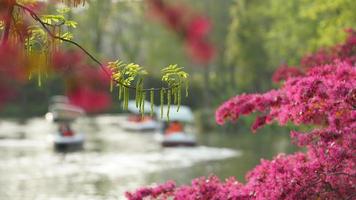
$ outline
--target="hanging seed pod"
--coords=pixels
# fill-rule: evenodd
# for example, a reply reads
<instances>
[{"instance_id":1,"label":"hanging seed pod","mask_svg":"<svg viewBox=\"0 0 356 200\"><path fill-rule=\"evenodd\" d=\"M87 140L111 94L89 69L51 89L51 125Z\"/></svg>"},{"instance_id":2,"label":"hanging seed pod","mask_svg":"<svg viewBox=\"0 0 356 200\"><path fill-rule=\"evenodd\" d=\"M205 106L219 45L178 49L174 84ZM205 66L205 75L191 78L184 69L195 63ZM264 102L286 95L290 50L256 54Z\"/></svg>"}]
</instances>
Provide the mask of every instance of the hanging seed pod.
<instances>
[{"instance_id":1,"label":"hanging seed pod","mask_svg":"<svg viewBox=\"0 0 356 200\"><path fill-rule=\"evenodd\" d=\"M145 108L145 104L146 92L143 92L142 95L141 109L141 113L142 117L144 116Z\"/></svg>"},{"instance_id":2,"label":"hanging seed pod","mask_svg":"<svg viewBox=\"0 0 356 200\"><path fill-rule=\"evenodd\" d=\"M123 97L124 101L123 104L123 109L126 110L128 109L129 93L129 89L125 87L123 87L124 93L123 91L124 95Z\"/></svg>"},{"instance_id":3,"label":"hanging seed pod","mask_svg":"<svg viewBox=\"0 0 356 200\"><path fill-rule=\"evenodd\" d=\"M122 99L123 88L122 87L124 86L120 85L119 85L118 89L119 101Z\"/></svg>"},{"instance_id":4,"label":"hanging seed pod","mask_svg":"<svg viewBox=\"0 0 356 200\"><path fill-rule=\"evenodd\" d=\"M170 105L171 103L171 95L172 91L169 89L167 92L167 118L169 122Z\"/></svg>"},{"instance_id":5,"label":"hanging seed pod","mask_svg":"<svg viewBox=\"0 0 356 200\"><path fill-rule=\"evenodd\" d=\"M189 80L186 80L185 83L185 96L188 97L189 93Z\"/></svg>"},{"instance_id":6,"label":"hanging seed pod","mask_svg":"<svg viewBox=\"0 0 356 200\"><path fill-rule=\"evenodd\" d=\"M140 81L139 79L136 83L136 91L135 98L136 108L140 107L139 106L140 100Z\"/></svg>"},{"instance_id":7,"label":"hanging seed pod","mask_svg":"<svg viewBox=\"0 0 356 200\"><path fill-rule=\"evenodd\" d=\"M113 81L111 77L110 82L110 91L112 94L113 90Z\"/></svg>"},{"instance_id":8,"label":"hanging seed pod","mask_svg":"<svg viewBox=\"0 0 356 200\"><path fill-rule=\"evenodd\" d=\"M177 94L178 98L177 107L177 113L179 111L181 103L181 83L178 87Z\"/></svg>"},{"instance_id":9,"label":"hanging seed pod","mask_svg":"<svg viewBox=\"0 0 356 200\"><path fill-rule=\"evenodd\" d=\"M139 96L138 107L140 114L142 111L142 92L139 92Z\"/></svg>"},{"instance_id":10,"label":"hanging seed pod","mask_svg":"<svg viewBox=\"0 0 356 200\"><path fill-rule=\"evenodd\" d=\"M126 100L126 96L127 96L126 92L126 88L123 88L123 110L125 110Z\"/></svg>"},{"instance_id":11,"label":"hanging seed pod","mask_svg":"<svg viewBox=\"0 0 356 200\"><path fill-rule=\"evenodd\" d=\"M177 87L179 86L173 88L173 92L174 104L177 104L178 99L176 98L178 97L177 92L178 92L178 88Z\"/></svg>"},{"instance_id":12,"label":"hanging seed pod","mask_svg":"<svg viewBox=\"0 0 356 200\"><path fill-rule=\"evenodd\" d=\"M38 87L41 87L42 85L42 78L40 68L38 71L38 75L37 79Z\"/></svg>"}]
</instances>

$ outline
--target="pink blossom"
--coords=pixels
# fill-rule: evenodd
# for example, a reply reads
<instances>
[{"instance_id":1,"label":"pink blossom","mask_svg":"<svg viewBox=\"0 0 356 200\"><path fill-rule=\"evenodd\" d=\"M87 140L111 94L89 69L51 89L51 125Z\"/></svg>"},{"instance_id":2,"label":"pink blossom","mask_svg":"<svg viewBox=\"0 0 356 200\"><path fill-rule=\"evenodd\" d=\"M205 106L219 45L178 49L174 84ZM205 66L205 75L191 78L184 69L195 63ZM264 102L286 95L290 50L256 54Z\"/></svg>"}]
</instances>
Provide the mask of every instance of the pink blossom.
<instances>
[{"instance_id":1,"label":"pink blossom","mask_svg":"<svg viewBox=\"0 0 356 200\"><path fill-rule=\"evenodd\" d=\"M303 75L303 72L299 69L295 67L289 67L285 65L282 65L277 69L273 75L272 80L277 83L281 81L285 80L292 77L295 77Z\"/></svg>"},{"instance_id":2,"label":"pink blossom","mask_svg":"<svg viewBox=\"0 0 356 200\"><path fill-rule=\"evenodd\" d=\"M206 18L202 16L198 16L198 17L193 18L187 26L188 26L187 31L187 36L190 40L195 39L199 39L205 37L209 32L211 28L211 26L210 21Z\"/></svg>"},{"instance_id":3,"label":"pink blossom","mask_svg":"<svg viewBox=\"0 0 356 200\"><path fill-rule=\"evenodd\" d=\"M204 41L198 40L189 39L186 43L186 46L187 54L191 56L192 59L193 57L195 61L203 64L213 59L215 52L214 47L209 43Z\"/></svg>"},{"instance_id":4,"label":"pink blossom","mask_svg":"<svg viewBox=\"0 0 356 200\"><path fill-rule=\"evenodd\" d=\"M290 200L303 199L354 199L356 192L356 161L355 157L356 135L356 115L355 104L356 70L353 61L356 51L351 51L356 45L354 38L354 31L350 31L350 35L346 43L331 48L331 54L322 52L329 52L329 48L308 57L308 63L312 65L305 69L304 73L297 76L285 76L286 80L279 89L260 94L243 94L233 97L221 105L216 112L216 120L218 124L238 120L240 116L256 112L260 114L252 126L253 131L276 120L281 126L289 122L298 125L304 124L314 125L314 129L308 132L292 131L291 138L295 144L306 148L306 152L299 152L289 155L280 154L271 160L264 160L246 175L246 183L242 184L231 178L221 182L216 176L198 178L194 179L190 185L176 186L167 192L162 193L158 196L149 195L138 199L151 198L159 199L192 200L198 199L221 200L229 199L233 200L254 199L262 200L267 199L273 200L286 199ZM139 191L130 194L134 195L141 192Z\"/></svg>"}]
</instances>

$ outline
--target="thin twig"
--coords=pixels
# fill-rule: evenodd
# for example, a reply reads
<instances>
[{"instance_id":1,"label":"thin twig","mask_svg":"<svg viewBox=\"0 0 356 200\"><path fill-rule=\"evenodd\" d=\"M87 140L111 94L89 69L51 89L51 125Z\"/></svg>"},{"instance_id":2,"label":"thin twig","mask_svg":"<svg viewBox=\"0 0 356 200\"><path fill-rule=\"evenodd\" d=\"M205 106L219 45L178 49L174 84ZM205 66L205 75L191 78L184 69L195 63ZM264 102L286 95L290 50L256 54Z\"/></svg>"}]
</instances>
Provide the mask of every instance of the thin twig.
<instances>
[{"instance_id":1,"label":"thin twig","mask_svg":"<svg viewBox=\"0 0 356 200\"><path fill-rule=\"evenodd\" d=\"M39 16L31 9L23 5L16 3L14 5L28 12L35 21L39 22L44 29L51 37L71 44L79 48L104 71L106 75L112 79L112 73L108 72L104 65L96 58L83 47L79 44L71 40L58 36L54 35L48 28L46 25L50 25L49 24L41 20ZM175 85L170 87L154 88L146 89L142 89L142 91L159 91L162 89L168 90L179 86ZM114 81L118 84L126 88L135 90L137 88L136 87L124 84L115 80L112 81Z\"/></svg>"}]
</instances>

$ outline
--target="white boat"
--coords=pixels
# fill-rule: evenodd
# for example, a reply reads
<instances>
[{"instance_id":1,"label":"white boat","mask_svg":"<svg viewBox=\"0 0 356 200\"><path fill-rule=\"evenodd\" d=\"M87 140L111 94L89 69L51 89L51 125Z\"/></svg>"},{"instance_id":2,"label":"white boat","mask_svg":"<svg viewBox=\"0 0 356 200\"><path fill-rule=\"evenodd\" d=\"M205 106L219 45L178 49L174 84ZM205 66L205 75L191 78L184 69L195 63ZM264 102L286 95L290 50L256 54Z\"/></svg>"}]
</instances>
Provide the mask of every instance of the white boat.
<instances>
[{"instance_id":1,"label":"white boat","mask_svg":"<svg viewBox=\"0 0 356 200\"><path fill-rule=\"evenodd\" d=\"M196 146L197 144L195 137L191 135L188 135L184 132L177 132L175 133L170 135L164 136L164 138L162 142L161 141L162 146L167 147L185 146Z\"/></svg>"},{"instance_id":2,"label":"white boat","mask_svg":"<svg viewBox=\"0 0 356 200\"><path fill-rule=\"evenodd\" d=\"M156 130L159 128L159 124L155 118L155 116L150 116L151 108L151 103L147 101L144 102L144 111L143 117L140 112L139 108L136 107L136 102L134 101L129 101L128 104L128 110L130 114L122 124L122 128L129 131L135 131L139 132L152 131ZM156 109L154 106L154 110Z\"/></svg>"},{"instance_id":3,"label":"white boat","mask_svg":"<svg viewBox=\"0 0 356 200\"><path fill-rule=\"evenodd\" d=\"M180 106L179 111L177 111L178 107L176 106L170 106L169 120L166 114L168 110L168 106L163 106L163 112L164 114L161 119L162 123L164 124L161 131L163 135L163 139L161 141L161 145L165 147L188 146L196 146L197 144L196 139L192 133L188 133L187 130L186 125L193 122L194 120L193 114L190 108L186 106ZM174 126L179 127L174 129Z\"/></svg>"},{"instance_id":4,"label":"white boat","mask_svg":"<svg viewBox=\"0 0 356 200\"><path fill-rule=\"evenodd\" d=\"M126 122L122 124L122 128L126 130L133 131L143 132L146 131L153 131L157 129L158 127L158 122L152 119L146 119L148 120L138 121L139 122L133 121L124 121Z\"/></svg>"},{"instance_id":5,"label":"white boat","mask_svg":"<svg viewBox=\"0 0 356 200\"><path fill-rule=\"evenodd\" d=\"M85 113L83 109L77 106L71 104L66 96L55 96L50 99L49 111L45 116L48 121L58 123L58 132L54 135L53 140L54 148L56 151L67 152L81 150L83 147L85 139L83 134L77 134L71 130L70 124L74 122L78 118L84 115Z\"/></svg>"},{"instance_id":6,"label":"white boat","mask_svg":"<svg viewBox=\"0 0 356 200\"><path fill-rule=\"evenodd\" d=\"M83 149L85 138L83 134L76 134L72 136L64 136L60 133L56 133L53 139L54 145L55 150L61 152L68 152L75 151Z\"/></svg>"}]
</instances>

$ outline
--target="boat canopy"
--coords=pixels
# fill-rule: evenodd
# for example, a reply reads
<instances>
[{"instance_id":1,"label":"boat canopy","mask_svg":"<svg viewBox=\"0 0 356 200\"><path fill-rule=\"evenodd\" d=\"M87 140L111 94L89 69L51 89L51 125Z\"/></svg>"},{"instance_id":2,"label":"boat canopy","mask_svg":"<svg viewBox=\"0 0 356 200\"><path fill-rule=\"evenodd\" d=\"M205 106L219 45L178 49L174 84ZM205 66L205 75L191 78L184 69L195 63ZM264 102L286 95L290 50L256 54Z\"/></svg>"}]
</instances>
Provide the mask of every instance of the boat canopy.
<instances>
[{"instance_id":1,"label":"boat canopy","mask_svg":"<svg viewBox=\"0 0 356 200\"><path fill-rule=\"evenodd\" d=\"M57 103L49 106L49 112L51 116L48 116L48 117L56 120L65 121L69 121L74 120L79 117L85 114L85 111L81 108L77 106L69 104L63 103Z\"/></svg>"},{"instance_id":2,"label":"boat canopy","mask_svg":"<svg viewBox=\"0 0 356 200\"><path fill-rule=\"evenodd\" d=\"M134 100L132 100L128 102L128 111L130 111L132 113L136 114L140 114L140 112L139 108L136 107L136 101ZM142 111L146 114L150 113L151 111L151 103L147 101L144 101L144 111ZM154 111L156 108L156 106L154 106Z\"/></svg>"},{"instance_id":3,"label":"boat canopy","mask_svg":"<svg viewBox=\"0 0 356 200\"><path fill-rule=\"evenodd\" d=\"M55 95L57 96L52 96L50 99L50 104L63 103L69 104L69 100L67 96L59 95Z\"/></svg>"},{"instance_id":4,"label":"boat canopy","mask_svg":"<svg viewBox=\"0 0 356 200\"><path fill-rule=\"evenodd\" d=\"M71 104L61 103L57 103L49 106L49 111L52 112L69 112L78 113L78 115L81 114L79 115L85 114L85 112L82 108Z\"/></svg>"},{"instance_id":5,"label":"boat canopy","mask_svg":"<svg viewBox=\"0 0 356 200\"><path fill-rule=\"evenodd\" d=\"M181 105L178 112L177 111L178 106L174 105L171 105L169 111L169 121L174 121L189 122L193 122L194 120L194 118L192 110L187 106L185 106ZM160 120L164 121L168 121L167 113L168 109L168 106L164 105L166 106L163 106L163 114L162 118L158 117ZM160 113L161 111L159 107L156 109L157 115L158 116L160 116Z\"/></svg>"}]
</instances>

